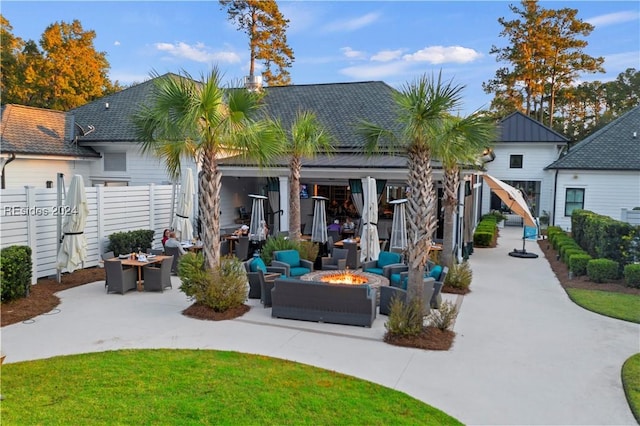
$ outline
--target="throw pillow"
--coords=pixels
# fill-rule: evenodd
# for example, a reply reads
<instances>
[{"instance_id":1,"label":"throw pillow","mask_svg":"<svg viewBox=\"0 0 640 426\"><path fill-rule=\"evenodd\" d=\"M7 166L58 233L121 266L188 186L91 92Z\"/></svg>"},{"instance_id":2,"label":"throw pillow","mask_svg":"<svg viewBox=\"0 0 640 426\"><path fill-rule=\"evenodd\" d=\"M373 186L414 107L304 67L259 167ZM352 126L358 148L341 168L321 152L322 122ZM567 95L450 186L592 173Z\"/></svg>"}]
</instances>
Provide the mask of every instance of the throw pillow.
<instances>
[{"instance_id":1,"label":"throw pillow","mask_svg":"<svg viewBox=\"0 0 640 426\"><path fill-rule=\"evenodd\" d=\"M267 270L266 266L264 262L260 257L255 257L257 258L254 258L250 265L250 268L251 272L256 272L259 270L266 274Z\"/></svg>"},{"instance_id":2,"label":"throw pillow","mask_svg":"<svg viewBox=\"0 0 640 426\"><path fill-rule=\"evenodd\" d=\"M435 278L433 279L438 280L441 274L442 270L442 266L438 265L435 265L431 271L430 270L429 277Z\"/></svg>"}]
</instances>

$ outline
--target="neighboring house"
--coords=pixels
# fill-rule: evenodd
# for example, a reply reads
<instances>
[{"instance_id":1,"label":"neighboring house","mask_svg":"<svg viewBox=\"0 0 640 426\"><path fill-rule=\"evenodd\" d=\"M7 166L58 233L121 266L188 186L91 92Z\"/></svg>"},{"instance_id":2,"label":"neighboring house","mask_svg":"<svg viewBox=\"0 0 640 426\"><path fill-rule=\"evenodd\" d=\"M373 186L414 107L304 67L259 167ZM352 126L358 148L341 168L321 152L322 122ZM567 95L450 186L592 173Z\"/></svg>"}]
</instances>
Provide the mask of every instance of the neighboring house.
<instances>
[{"instance_id":1,"label":"neighboring house","mask_svg":"<svg viewBox=\"0 0 640 426\"><path fill-rule=\"evenodd\" d=\"M1 120L0 156L2 163L2 188L21 188L25 186L33 186L37 188L55 187L58 173L64 174L65 183L68 184L75 173L88 177L94 164L101 161L101 155L90 147L78 145L78 141L86 130L76 125L73 115L63 112L18 105L9 104L2 107Z\"/></svg>"},{"instance_id":2,"label":"neighboring house","mask_svg":"<svg viewBox=\"0 0 640 426\"><path fill-rule=\"evenodd\" d=\"M630 209L640 206L640 105L631 110L570 148L567 153L545 169L555 175L555 199L552 208L554 220L550 223L567 230L571 228L571 212L575 209L584 209L620 220L622 209Z\"/></svg>"},{"instance_id":3,"label":"neighboring house","mask_svg":"<svg viewBox=\"0 0 640 426\"><path fill-rule=\"evenodd\" d=\"M528 202L533 216L538 217L545 212L551 213L553 209L554 189L554 173L544 168L557 159L568 143L567 138L520 112L514 112L500 121L500 134L494 145L495 160L485 165L488 174L522 190ZM491 192L486 184L483 189L482 204L482 213L487 213L491 210L501 210L501 200ZM519 217L516 224L522 224Z\"/></svg>"}]
</instances>

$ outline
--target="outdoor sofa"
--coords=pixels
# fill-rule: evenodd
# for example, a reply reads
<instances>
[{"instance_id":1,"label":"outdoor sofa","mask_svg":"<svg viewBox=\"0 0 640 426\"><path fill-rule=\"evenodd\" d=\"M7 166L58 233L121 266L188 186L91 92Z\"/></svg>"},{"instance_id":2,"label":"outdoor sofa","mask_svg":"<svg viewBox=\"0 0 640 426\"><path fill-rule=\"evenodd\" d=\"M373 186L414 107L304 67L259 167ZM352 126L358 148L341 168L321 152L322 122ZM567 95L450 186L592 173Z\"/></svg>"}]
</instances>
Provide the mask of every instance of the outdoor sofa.
<instances>
[{"instance_id":1,"label":"outdoor sofa","mask_svg":"<svg viewBox=\"0 0 640 426\"><path fill-rule=\"evenodd\" d=\"M272 306L272 317L371 327L376 315L376 289L366 285L353 285L333 284L311 281L305 281L291 278L281 279L275 279L275 285L271 292Z\"/></svg>"}]
</instances>

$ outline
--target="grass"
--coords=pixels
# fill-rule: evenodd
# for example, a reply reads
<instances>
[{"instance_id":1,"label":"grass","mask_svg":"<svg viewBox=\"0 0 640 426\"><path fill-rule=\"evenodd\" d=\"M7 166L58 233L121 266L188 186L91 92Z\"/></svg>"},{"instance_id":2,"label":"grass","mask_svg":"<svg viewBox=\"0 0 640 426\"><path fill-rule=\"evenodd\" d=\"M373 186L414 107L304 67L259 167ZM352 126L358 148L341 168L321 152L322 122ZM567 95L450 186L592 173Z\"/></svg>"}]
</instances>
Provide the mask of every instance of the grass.
<instances>
[{"instance_id":1,"label":"grass","mask_svg":"<svg viewBox=\"0 0 640 426\"><path fill-rule=\"evenodd\" d=\"M571 288L566 288L567 292L572 300L580 306L588 310L607 316L614 318L636 323L640 323L640 296L630 294L616 293L594 290L590 290Z\"/></svg>"},{"instance_id":2,"label":"grass","mask_svg":"<svg viewBox=\"0 0 640 426\"><path fill-rule=\"evenodd\" d=\"M627 359L622 368L622 379L623 385L628 402L635 417L640 425L640 353L639 353Z\"/></svg>"},{"instance_id":3,"label":"grass","mask_svg":"<svg viewBox=\"0 0 640 426\"><path fill-rule=\"evenodd\" d=\"M108 424L179 424L183 425L228 424L256 425L260 424L299 425L364 424L368 425L397 424L460 424L457 420L434 408L401 392L345 375L293 362L234 352L199 350L122 350L69 356L2 365L2 402L0 412L3 424L91 425Z\"/></svg>"}]
</instances>

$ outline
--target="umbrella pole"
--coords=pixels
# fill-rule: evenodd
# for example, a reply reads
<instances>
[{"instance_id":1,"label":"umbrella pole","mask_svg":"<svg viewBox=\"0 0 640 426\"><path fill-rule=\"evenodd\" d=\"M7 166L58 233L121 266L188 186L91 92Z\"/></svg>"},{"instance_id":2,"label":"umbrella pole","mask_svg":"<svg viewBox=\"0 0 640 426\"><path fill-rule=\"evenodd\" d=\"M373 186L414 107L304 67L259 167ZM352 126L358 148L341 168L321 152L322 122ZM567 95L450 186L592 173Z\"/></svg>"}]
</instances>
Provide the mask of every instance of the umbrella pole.
<instances>
[{"instance_id":1,"label":"umbrella pole","mask_svg":"<svg viewBox=\"0 0 640 426\"><path fill-rule=\"evenodd\" d=\"M60 207L63 205L63 197L65 196L64 179L64 173L57 173L57 206ZM62 215L57 215L56 222L57 231L56 236L57 239L56 244L56 254L59 253L61 247L62 241ZM61 283L61 268L58 266L56 266L56 278L58 283Z\"/></svg>"}]
</instances>

